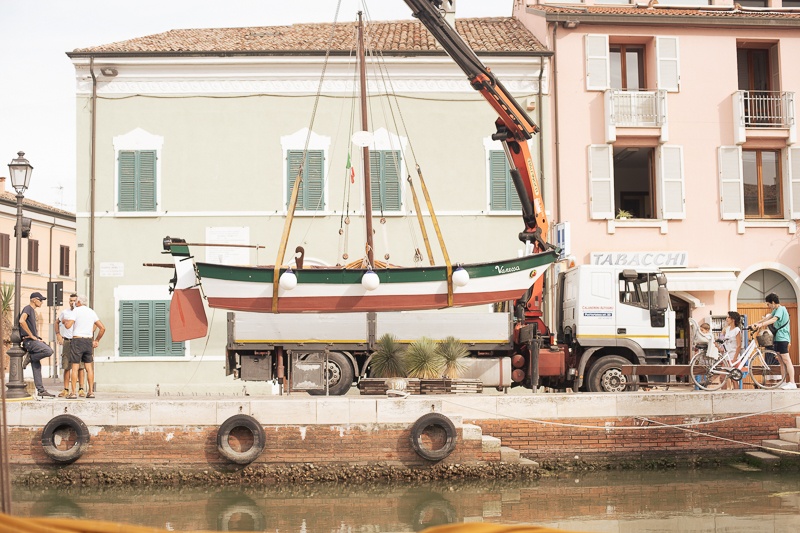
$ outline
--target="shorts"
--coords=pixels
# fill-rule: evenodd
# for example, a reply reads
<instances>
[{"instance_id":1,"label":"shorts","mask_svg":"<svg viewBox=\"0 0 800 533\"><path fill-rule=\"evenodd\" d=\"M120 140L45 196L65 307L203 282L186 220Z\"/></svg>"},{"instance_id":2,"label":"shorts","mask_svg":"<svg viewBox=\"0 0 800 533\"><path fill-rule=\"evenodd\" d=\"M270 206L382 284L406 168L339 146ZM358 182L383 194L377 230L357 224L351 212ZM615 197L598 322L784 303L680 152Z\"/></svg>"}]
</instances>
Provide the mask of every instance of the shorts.
<instances>
[{"instance_id":1,"label":"shorts","mask_svg":"<svg viewBox=\"0 0 800 533\"><path fill-rule=\"evenodd\" d=\"M785 354L789 353L789 341L774 341L773 348L778 354Z\"/></svg>"},{"instance_id":2,"label":"shorts","mask_svg":"<svg viewBox=\"0 0 800 533\"><path fill-rule=\"evenodd\" d=\"M62 363L62 370L66 371L71 370L71 363L70 359L71 347L71 339L63 338ZM86 367L82 361L80 364L80 370L82 370Z\"/></svg>"},{"instance_id":3,"label":"shorts","mask_svg":"<svg viewBox=\"0 0 800 533\"><path fill-rule=\"evenodd\" d=\"M71 341L71 347L70 360L72 364L85 363L93 363L93 338L73 338Z\"/></svg>"}]
</instances>

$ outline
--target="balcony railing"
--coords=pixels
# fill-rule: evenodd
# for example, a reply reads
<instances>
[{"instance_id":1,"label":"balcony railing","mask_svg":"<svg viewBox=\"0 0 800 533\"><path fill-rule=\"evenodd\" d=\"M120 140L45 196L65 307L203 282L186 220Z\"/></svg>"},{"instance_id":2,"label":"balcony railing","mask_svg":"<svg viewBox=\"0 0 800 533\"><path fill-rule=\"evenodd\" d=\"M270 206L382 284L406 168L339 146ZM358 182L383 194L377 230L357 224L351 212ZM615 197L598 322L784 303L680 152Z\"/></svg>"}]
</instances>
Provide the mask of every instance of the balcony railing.
<instances>
[{"instance_id":1,"label":"balcony railing","mask_svg":"<svg viewBox=\"0 0 800 533\"><path fill-rule=\"evenodd\" d=\"M616 89L608 89L606 93L606 100L609 104L605 112L609 114L610 124L617 127L662 127L666 121L666 90L642 91L628 91Z\"/></svg>"},{"instance_id":2,"label":"balcony railing","mask_svg":"<svg viewBox=\"0 0 800 533\"><path fill-rule=\"evenodd\" d=\"M766 91L738 91L734 94L738 101L740 122L743 126L751 128L788 128L794 125L795 118L794 107L794 92Z\"/></svg>"}]
</instances>

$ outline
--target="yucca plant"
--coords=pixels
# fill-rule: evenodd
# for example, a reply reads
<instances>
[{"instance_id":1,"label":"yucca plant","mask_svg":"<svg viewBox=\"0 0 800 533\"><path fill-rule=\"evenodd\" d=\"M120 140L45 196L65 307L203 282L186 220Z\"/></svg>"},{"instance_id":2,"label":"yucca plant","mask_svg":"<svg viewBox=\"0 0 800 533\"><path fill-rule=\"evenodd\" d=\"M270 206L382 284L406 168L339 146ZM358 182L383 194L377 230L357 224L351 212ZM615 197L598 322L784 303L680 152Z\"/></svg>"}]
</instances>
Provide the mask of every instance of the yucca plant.
<instances>
[{"instance_id":1,"label":"yucca plant","mask_svg":"<svg viewBox=\"0 0 800 533\"><path fill-rule=\"evenodd\" d=\"M378 340L376 350L372 355L371 364L371 372L374 377L384 378L405 377L406 373L404 359L405 353L402 345L398 343L396 338L390 334L385 334Z\"/></svg>"},{"instance_id":2,"label":"yucca plant","mask_svg":"<svg viewBox=\"0 0 800 533\"><path fill-rule=\"evenodd\" d=\"M449 336L436 345L436 349L438 353L444 361L443 376L452 379L457 377L466 370L467 366L463 360L469 353L465 345L453 336Z\"/></svg>"},{"instance_id":3,"label":"yucca plant","mask_svg":"<svg viewBox=\"0 0 800 533\"><path fill-rule=\"evenodd\" d=\"M409 377L423 379L433 379L442 377L442 370L444 366L444 360L441 355L437 352L435 341L427 337L423 337L410 344L406 352L406 369Z\"/></svg>"}]
</instances>

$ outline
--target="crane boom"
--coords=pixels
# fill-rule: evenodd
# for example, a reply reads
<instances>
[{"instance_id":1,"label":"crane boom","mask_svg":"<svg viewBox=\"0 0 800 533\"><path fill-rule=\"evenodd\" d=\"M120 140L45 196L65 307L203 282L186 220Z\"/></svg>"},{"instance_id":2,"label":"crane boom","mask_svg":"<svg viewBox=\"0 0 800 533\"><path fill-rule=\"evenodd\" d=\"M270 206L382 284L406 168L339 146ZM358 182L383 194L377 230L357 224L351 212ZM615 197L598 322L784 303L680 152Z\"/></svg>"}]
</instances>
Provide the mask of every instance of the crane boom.
<instances>
[{"instance_id":1,"label":"crane boom","mask_svg":"<svg viewBox=\"0 0 800 533\"><path fill-rule=\"evenodd\" d=\"M530 150L527 141L540 130L532 119L456 31L445 21L440 8L444 0L404 0L414 14L467 76L471 86L483 96L499 115L495 123L497 131L491 138L502 142L509 162L511 177L520 200L525 230L518 235L523 242L532 242L536 251L544 251L554 246L544 242L549 228Z\"/></svg>"}]
</instances>

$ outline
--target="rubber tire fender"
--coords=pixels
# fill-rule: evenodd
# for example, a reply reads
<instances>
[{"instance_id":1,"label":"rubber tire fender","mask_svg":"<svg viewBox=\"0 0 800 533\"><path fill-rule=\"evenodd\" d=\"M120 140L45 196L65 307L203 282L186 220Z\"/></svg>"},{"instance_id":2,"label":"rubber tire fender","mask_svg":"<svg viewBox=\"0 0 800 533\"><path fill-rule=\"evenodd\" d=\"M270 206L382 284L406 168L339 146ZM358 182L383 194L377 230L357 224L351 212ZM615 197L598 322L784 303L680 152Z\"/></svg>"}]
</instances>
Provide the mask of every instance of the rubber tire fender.
<instances>
[{"instance_id":1,"label":"rubber tire fender","mask_svg":"<svg viewBox=\"0 0 800 533\"><path fill-rule=\"evenodd\" d=\"M73 462L82 456L88 448L90 437L89 431L85 423L79 418L73 415L67 414L62 414L54 417L46 424L42 432L41 440L44 453L53 460L60 463L69 463ZM76 444L67 450L61 450L57 448L55 441L57 431L65 427L70 429L76 433Z\"/></svg>"},{"instance_id":2,"label":"rubber tire fender","mask_svg":"<svg viewBox=\"0 0 800 533\"><path fill-rule=\"evenodd\" d=\"M450 455L455 449L457 442L457 435L455 427L452 421L446 416L440 413L428 413L416 420L411 429L410 439L412 447L417 454L424 459L432 461L438 461L443 459ZM446 436L446 440L443 446L439 449L435 450L431 450L423 446L420 439L424 431L431 426L438 427L445 431Z\"/></svg>"},{"instance_id":3,"label":"rubber tire fender","mask_svg":"<svg viewBox=\"0 0 800 533\"><path fill-rule=\"evenodd\" d=\"M230 417L221 424L217 432L217 449L221 456L234 463L243 465L251 463L262 453L265 448L266 436L263 426L253 417L245 414L237 414ZM228 441L232 431L239 427L243 427L249 430L253 436L253 444L251 448L245 452L239 452L233 449Z\"/></svg>"}]
</instances>

